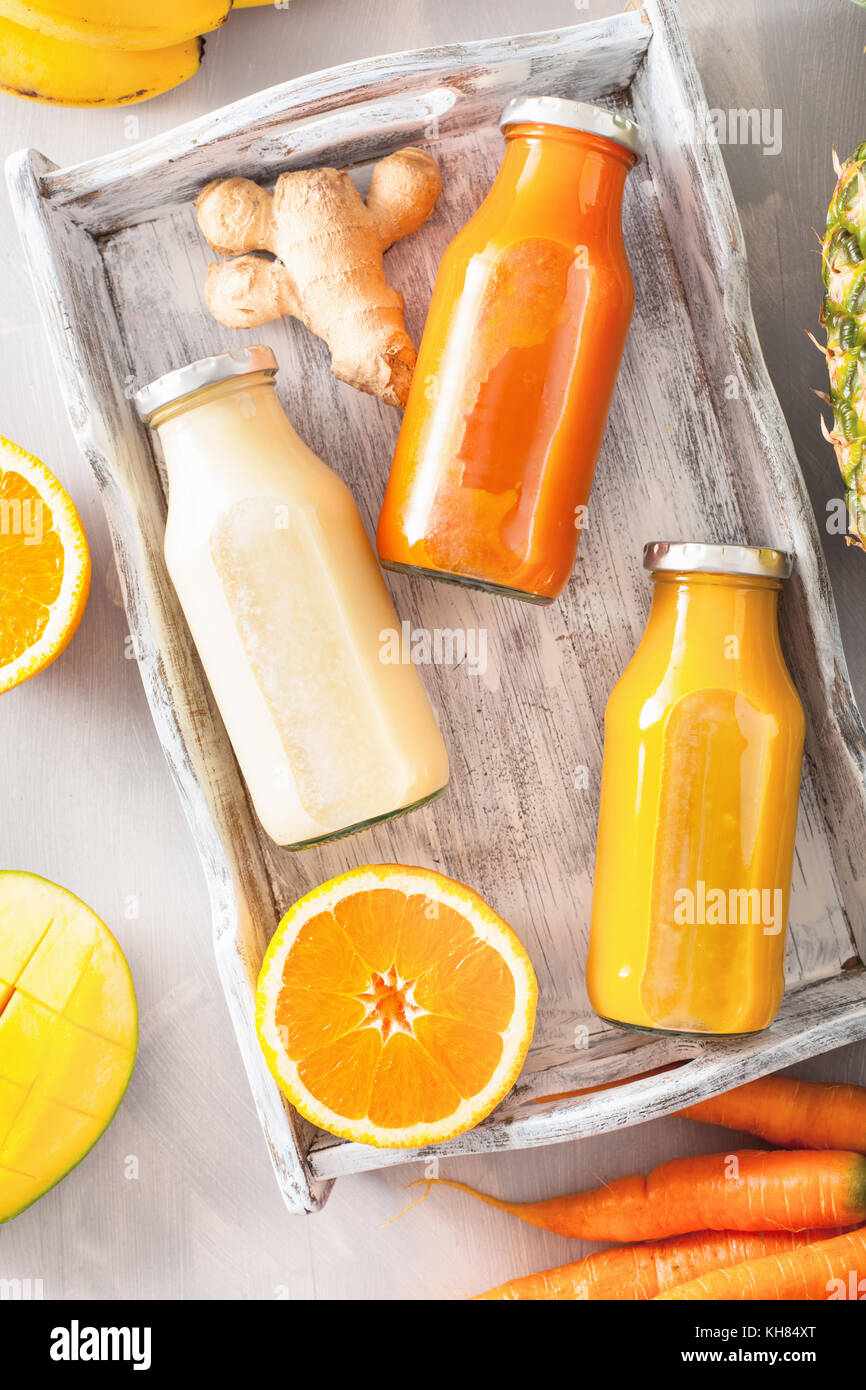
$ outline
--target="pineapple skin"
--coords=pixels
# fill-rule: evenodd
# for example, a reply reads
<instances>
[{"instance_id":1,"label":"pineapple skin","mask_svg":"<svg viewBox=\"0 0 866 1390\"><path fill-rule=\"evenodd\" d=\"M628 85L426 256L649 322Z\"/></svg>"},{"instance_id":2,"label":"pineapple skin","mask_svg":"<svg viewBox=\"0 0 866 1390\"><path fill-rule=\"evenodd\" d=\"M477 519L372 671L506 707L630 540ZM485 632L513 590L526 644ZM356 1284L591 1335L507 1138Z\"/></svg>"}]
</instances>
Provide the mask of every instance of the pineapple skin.
<instances>
[{"instance_id":1,"label":"pineapple skin","mask_svg":"<svg viewBox=\"0 0 866 1390\"><path fill-rule=\"evenodd\" d=\"M842 166L834 156L838 180L828 211L826 234L823 241L823 282L826 289L819 320L826 331L825 354L830 382L829 402L833 408L834 427L831 433L822 418L822 431L833 445L845 486L849 523L848 543L866 550L866 141Z\"/></svg>"}]
</instances>

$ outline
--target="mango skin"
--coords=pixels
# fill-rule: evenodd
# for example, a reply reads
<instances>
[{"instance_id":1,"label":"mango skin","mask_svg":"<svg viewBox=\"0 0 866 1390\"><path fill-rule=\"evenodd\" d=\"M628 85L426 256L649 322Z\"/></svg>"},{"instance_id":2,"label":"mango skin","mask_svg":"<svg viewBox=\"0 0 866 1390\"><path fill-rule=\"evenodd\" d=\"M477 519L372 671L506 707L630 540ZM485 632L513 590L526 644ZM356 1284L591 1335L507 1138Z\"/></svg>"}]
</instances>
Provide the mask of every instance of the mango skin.
<instances>
[{"instance_id":1,"label":"mango skin","mask_svg":"<svg viewBox=\"0 0 866 1390\"><path fill-rule=\"evenodd\" d=\"M137 1050L138 1018L134 989L128 965L115 939L101 920L74 895L38 876L16 871L0 871L0 1223L12 1218L41 1197L83 1159L104 1132L116 1112L132 1075Z\"/></svg>"}]
</instances>

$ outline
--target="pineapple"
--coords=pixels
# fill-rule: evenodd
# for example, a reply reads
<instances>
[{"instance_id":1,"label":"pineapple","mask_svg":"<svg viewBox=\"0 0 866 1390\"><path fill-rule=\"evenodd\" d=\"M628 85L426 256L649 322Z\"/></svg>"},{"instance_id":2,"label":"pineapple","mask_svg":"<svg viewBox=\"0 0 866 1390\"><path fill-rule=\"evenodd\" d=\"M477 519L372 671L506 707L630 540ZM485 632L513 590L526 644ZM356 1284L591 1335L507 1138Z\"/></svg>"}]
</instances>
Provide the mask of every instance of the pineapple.
<instances>
[{"instance_id":1,"label":"pineapple","mask_svg":"<svg viewBox=\"0 0 866 1390\"><path fill-rule=\"evenodd\" d=\"M866 172L866 141L841 167L834 151L834 164L838 180L828 212L826 233L823 242L823 281L826 288L819 321L826 330L825 354L830 380L830 395L824 397L833 408L834 423L832 433L822 418L822 433L833 444L845 486L849 523L848 543L866 549Z\"/></svg>"}]
</instances>

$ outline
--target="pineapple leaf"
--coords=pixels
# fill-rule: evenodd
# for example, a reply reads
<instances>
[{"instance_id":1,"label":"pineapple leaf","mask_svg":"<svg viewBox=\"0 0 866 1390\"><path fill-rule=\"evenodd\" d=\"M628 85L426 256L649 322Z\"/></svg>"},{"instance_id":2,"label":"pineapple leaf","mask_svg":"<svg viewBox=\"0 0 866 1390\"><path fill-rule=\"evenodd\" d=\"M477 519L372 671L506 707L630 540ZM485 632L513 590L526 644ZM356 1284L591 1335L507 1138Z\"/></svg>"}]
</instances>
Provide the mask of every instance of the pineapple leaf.
<instances>
[{"instance_id":1,"label":"pineapple leaf","mask_svg":"<svg viewBox=\"0 0 866 1390\"><path fill-rule=\"evenodd\" d=\"M826 331L825 356L829 379L829 402L833 415L833 431L821 420L822 434L834 447L845 490L849 524L848 542L866 550L866 141L842 164L834 154L837 183L830 203L822 249L822 276L825 292L819 320ZM866 9L866 0L857 1Z\"/></svg>"}]
</instances>

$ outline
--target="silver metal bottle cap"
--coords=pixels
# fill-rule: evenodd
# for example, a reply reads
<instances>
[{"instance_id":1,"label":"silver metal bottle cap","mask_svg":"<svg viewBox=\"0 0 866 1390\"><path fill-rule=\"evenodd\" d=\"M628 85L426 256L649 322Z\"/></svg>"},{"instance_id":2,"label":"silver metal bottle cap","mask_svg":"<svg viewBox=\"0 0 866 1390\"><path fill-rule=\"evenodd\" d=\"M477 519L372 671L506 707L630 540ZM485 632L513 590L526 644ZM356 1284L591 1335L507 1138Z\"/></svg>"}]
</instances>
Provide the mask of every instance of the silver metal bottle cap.
<instances>
[{"instance_id":1,"label":"silver metal bottle cap","mask_svg":"<svg viewBox=\"0 0 866 1390\"><path fill-rule=\"evenodd\" d=\"M794 564L794 557L791 553L768 547L690 543L651 542L644 547L643 565L649 571L699 572L784 579L790 578Z\"/></svg>"},{"instance_id":2,"label":"silver metal bottle cap","mask_svg":"<svg viewBox=\"0 0 866 1390\"><path fill-rule=\"evenodd\" d=\"M638 126L625 116L598 106L578 101L551 96L526 96L509 100L499 121L501 129L516 124L548 124L598 135L626 148L639 160L644 154L644 147Z\"/></svg>"},{"instance_id":3,"label":"silver metal bottle cap","mask_svg":"<svg viewBox=\"0 0 866 1390\"><path fill-rule=\"evenodd\" d=\"M269 347L261 345L243 347L204 358L163 375L139 390L133 398L140 417L147 421L160 409L207 386L215 385L228 379L265 371L275 376L278 367L275 355Z\"/></svg>"}]
</instances>

